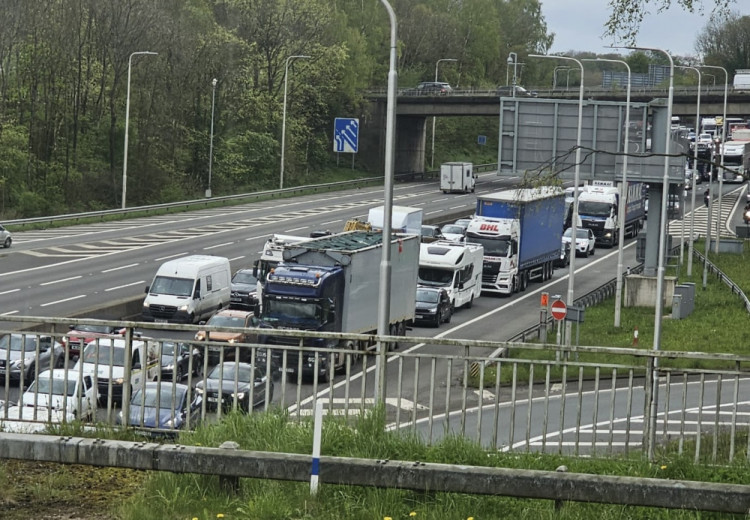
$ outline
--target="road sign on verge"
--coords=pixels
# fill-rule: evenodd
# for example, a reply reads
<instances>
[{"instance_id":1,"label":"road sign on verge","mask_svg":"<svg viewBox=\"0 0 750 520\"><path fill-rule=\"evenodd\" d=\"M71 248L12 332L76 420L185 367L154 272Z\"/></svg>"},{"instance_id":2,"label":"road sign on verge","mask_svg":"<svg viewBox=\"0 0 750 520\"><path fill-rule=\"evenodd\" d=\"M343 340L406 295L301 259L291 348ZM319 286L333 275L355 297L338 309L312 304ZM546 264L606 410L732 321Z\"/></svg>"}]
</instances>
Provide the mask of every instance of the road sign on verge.
<instances>
[{"instance_id":1,"label":"road sign on verge","mask_svg":"<svg viewBox=\"0 0 750 520\"><path fill-rule=\"evenodd\" d=\"M333 151L340 153L358 153L358 142L359 120L356 118L335 118L334 131L334 138Z\"/></svg>"},{"instance_id":2,"label":"road sign on verge","mask_svg":"<svg viewBox=\"0 0 750 520\"><path fill-rule=\"evenodd\" d=\"M553 317L557 320L563 320L567 313L567 307L565 303L561 300L557 300L552 303L551 308L551 313Z\"/></svg>"}]
</instances>

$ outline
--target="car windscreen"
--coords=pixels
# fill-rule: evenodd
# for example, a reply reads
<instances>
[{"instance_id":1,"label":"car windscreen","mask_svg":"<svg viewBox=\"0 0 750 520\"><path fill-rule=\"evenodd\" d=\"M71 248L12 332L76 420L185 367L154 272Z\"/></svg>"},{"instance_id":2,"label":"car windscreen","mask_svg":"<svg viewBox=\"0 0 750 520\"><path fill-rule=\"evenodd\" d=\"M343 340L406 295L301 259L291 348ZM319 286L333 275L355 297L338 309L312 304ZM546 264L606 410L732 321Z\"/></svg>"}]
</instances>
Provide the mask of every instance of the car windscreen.
<instances>
[{"instance_id":1,"label":"car windscreen","mask_svg":"<svg viewBox=\"0 0 750 520\"><path fill-rule=\"evenodd\" d=\"M172 409L173 388L171 384L167 384L160 387L147 387L144 394L142 388L137 390L133 395L131 400L131 404L153 408L157 407L157 402L160 409ZM184 400L186 389L179 387L174 387L174 402L179 406ZM143 400L145 395L145 401Z\"/></svg>"},{"instance_id":2,"label":"car windscreen","mask_svg":"<svg viewBox=\"0 0 750 520\"><path fill-rule=\"evenodd\" d=\"M252 275L251 271L244 271L238 272L232 277L231 283L239 283L251 285L258 283L256 277Z\"/></svg>"},{"instance_id":3,"label":"car windscreen","mask_svg":"<svg viewBox=\"0 0 750 520\"><path fill-rule=\"evenodd\" d=\"M150 288L150 293L180 296L191 296L194 284L194 280L190 279L156 276L152 285Z\"/></svg>"},{"instance_id":4,"label":"car windscreen","mask_svg":"<svg viewBox=\"0 0 750 520\"><path fill-rule=\"evenodd\" d=\"M89 332L94 333L109 334L113 331L112 327L104 325L94 325L80 324L75 326L74 330L80 332Z\"/></svg>"},{"instance_id":5,"label":"car windscreen","mask_svg":"<svg viewBox=\"0 0 750 520\"><path fill-rule=\"evenodd\" d=\"M7 335L0 337L0 351L7 350L9 346L11 351L35 351L36 347L36 336L23 336L13 334L15 335ZM44 346L40 344L40 350L44 350Z\"/></svg>"},{"instance_id":6,"label":"car windscreen","mask_svg":"<svg viewBox=\"0 0 750 520\"><path fill-rule=\"evenodd\" d=\"M422 290L418 289L416 293L416 301L428 303L438 303L439 293L436 291Z\"/></svg>"},{"instance_id":7,"label":"car windscreen","mask_svg":"<svg viewBox=\"0 0 750 520\"><path fill-rule=\"evenodd\" d=\"M28 393L32 394L36 392L40 394L49 394L51 389L52 396L53 395L61 396L67 394L67 396L74 396L75 392L76 382L67 380L67 384L65 379L44 377L44 375L40 375L40 377L31 384L27 390Z\"/></svg>"},{"instance_id":8,"label":"car windscreen","mask_svg":"<svg viewBox=\"0 0 750 520\"><path fill-rule=\"evenodd\" d=\"M99 364L108 365L112 364L113 366L124 367L125 363L125 348L119 346L103 345L98 345L96 342L88 344L84 351L83 358L84 363L89 363L94 364L98 362Z\"/></svg>"},{"instance_id":9,"label":"car windscreen","mask_svg":"<svg viewBox=\"0 0 750 520\"><path fill-rule=\"evenodd\" d=\"M216 365L211 371L206 378L213 380L231 381L235 381L235 372L237 375L237 381L247 383L251 382L255 379L259 379L262 377L260 371L254 371L250 365L223 365L223 371L222 369L222 365Z\"/></svg>"}]
</instances>

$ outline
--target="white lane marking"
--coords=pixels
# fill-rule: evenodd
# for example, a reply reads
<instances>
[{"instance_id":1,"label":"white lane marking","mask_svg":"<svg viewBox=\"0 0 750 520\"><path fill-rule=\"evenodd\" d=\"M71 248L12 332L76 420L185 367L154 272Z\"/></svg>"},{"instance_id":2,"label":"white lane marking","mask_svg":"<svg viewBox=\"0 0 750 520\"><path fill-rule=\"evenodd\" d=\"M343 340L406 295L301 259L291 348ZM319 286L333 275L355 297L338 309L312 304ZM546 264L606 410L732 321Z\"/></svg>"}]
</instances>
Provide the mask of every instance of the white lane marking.
<instances>
[{"instance_id":1,"label":"white lane marking","mask_svg":"<svg viewBox=\"0 0 750 520\"><path fill-rule=\"evenodd\" d=\"M228 243L224 243L211 246L207 247L204 247L203 250L210 250L222 247L225 247L233 244L235 242L226 242Z\"/></svg>"},{"instance_id":2,"label":"white lane marking","mask_svg":"<svg viewBox=\"0 0 750 520\"><path fill-rule=\"evenodd\" d=\"M83 294L85 295L80 295L64 299L46 303L39 305L42 307L44 307L52 305L66 302L82 298L84 298L88 295Z\"/></svg>"},{"instance_id":3,"label":"white lane marking","mask_svg":"<svg viewBox=\"0 0 750 520\"><path fill-rule=\"evenodd\" d=\"M4 316L9 315L16 314L20 311L17 310L13 310L15 311L11 311L5 312L0 314L0 316Z\"/></svg>"},{"instance_id":4,"label":"white lane marking","mask_svg":"<svg viewBox=\"0 0 750 520\"><path fill-rule=\"evenodd\" d=\"M16 288L16 289L7 290L7 291L0 292L0 295L8 294L20 291L20 288Z\"/></svg>"},{"instance_id":5,"label":"white lane marking","mask_svg":"<svg viewBox=\"0 0 750 520\"><path fill-rule=\"evenodd\" d=\"M127 288L132 286L141 284L146 283L144 280L140 280L140 281L118 286L105 289L105 292L107 292L124 288Z\"/></svg>"},{"instance_id":6,"label":"white lane marking","mask_svg":"<svg viewBox=\"0 0 750 520\"><path fill-rule=\"evenodd\" d=\"M40 283L40 286L45 286L65 282L82 278L82 276L78 275L80 276L76 276L63 279L56 280L48 282Z\"/></svg>"},{"instance_id":7,"label":"white lane marking","mask_svg":"<svg viewBox=\"0 0 750 520\"><path fill-rule=\"evenodd\" d=\"M459 209L463 209L466 208L466 205L461 205L457 206L454 206L449 208L449 210Z\"/></svg>"},{"instance_id":8,"label":"white lane marking","mask_svg":"<svg viewBox=\"0 0 750 520\"><path fill-rule=\"evenodd\" d=\"M430 215L438 213L442 213L445 211L443 210L436 210L438 211L427 212L426 215Z\"/></svg>"},{"instance_id":9,"label":"white lane marking","mask_svg":"<svg viewBox=\"0 0 750 520\"><path fill-rule=\"evenodd\" d=\"M138 263L132 263L134 264L130 264L113 268L101 271L103 273L107 273L124 269L137 266L141 264Z\"/></svg>"},{"instance_id":10,"label":"white lane marking","mask_svg":"<svg viewBox=\"0 0 750 520\"><path fill-rule=\"evenodd\" d=\"M183 256L187 254L186 252L183 252L179 253L154 259L154 261L160 261L172 258Z\"/></svg>"},{"instance_id":11,"label":"white lane marking","mask_svg":"<svg viewBox=\"0 0 750 520\"><path fill-rule=\"evenodd\" d=\"M338 219L340 220L335 220L321 223L321 225L326 225L336 223L342 222L342 219Z\"/></svg>"},{"instance_id":12,"label":"white lane marking","mask_svg":"<svg viewBox=\"0 0 750 520\"><path fill-rule=\"evenodd\" d=\"M240 256L228 259L231 261L229 262L231 262L243 259L245 258L245 255L241 255L243 256Z\"/></svg>"},{"instance_id":13,"label":"white lane marking","mask_svg":"<svg viewBox=\"0 0 750 520\"><path fill-rule=\"evenodd\" d=\"M299 227L286 230L285 233L290 233L295 232L301 230L307 229L310 227L308 226L302 226L304 227Z\"/></svg>"}]
</instances>

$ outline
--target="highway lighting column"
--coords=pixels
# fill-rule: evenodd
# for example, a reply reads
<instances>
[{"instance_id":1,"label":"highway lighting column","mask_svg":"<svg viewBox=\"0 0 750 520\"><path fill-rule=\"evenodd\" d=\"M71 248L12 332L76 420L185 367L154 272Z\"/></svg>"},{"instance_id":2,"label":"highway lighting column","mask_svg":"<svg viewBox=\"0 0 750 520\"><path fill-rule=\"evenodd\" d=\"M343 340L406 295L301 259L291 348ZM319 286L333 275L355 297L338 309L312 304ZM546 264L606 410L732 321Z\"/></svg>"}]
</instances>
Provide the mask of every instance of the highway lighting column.
<instances>
[{"instance_id":1,"label":"highway lighting column","mask_svg":"<svg viewBox=\"0 0 750 520\"><path fill-rule=\"evenodd\" d=\"M129 115L131 74L132 60L133 56L138 55L156 55L159 53L147 51L137 51L130 54L128 62L127 90L126 101L126 110L124 135L124 149L122 185L122 196L121 205L122 209L126 209L127 183L127 168L128 146Z\"/></svg>"},{"instance_id":2,"label":"highway lighting column","mask_svg":"<svg viewBox=\"0 0 750 520\"><path fill-rule=\"evenodd\" d=\"M208 187L206 191L206 198L210 198L212 194L211 188L212 174L213 141L214 123L215 93L217 83L217 79L213 77L212 84L212 101L211 114L210 137L209 162L208 175Z\"/></svg>"},{"instance_id":3,"label":"highway lighting column","mask_svg":"<svg viewBox=\"0 0 750 520\"><path fill-rule=\"evenodd\" d=\"M513 64L513 68L512 91L513 89L512 97L516 97L516 93L517 71L517 52L510 52L507 61L508 65Z\"/></svg>"},{"instance_id":4,"label":"highway lighting column","mask_svg":"<svg viewBox=\"0 0 750 520\"><path fill-rule=\"evenodd\" d=\"M292 59L307 59L311 56L303 55L294 55L288 57L285 64L284 85L283 105L282 126L280 168L280 189L283 189L284 179L285 142L285 131L286 123L287 101L288 73L289 64Z\"/></svg>"},{"instance_id":5,"label":"highway lighting column","mask_svg":"<svg viewBox=\"0 0 750 520\"><path fill-rule=\"evenodd\" d=\"M698 156L698 152L697 133L693 148L693 168L691 174L691 209L692 207L690 222L689 238L688 245L688 252L687 275L692 276L693 253L694 249L695 225L696 180ZM677 68L693 70L698 74L698 92L696 106L696 128L698 127L700 120L701 92L701 86L702 74L700 70L694 67L688 66L680 66Z\"/></svg>"},{"instance_id":6,"label":"highway lighting column","mask_svg":"<svg viewBox=\"0 0 750 520\"><path fill-rule=\"evenodd\" d=\"M628 75L628 81L626 93L626 108L625 127L623 151L624 151L623 160L622 179L618 212L619 227L618 250L618 259L616 279L616 290L614 326L619 328L621 324L622 289L623 281L623 262L625 225L626 201L628 194L628 187L627 176L629 145L630 113L631 81L631 70L628 64L623 60L600 58L594 59L583 59L580 61L595 61L617 63L624 65L627 69Z\"/></svg>"},{"instance_id":7,"label":"highway lighting column","mask_svg":"<svg viewBox=\"0 0 750 520\"><path fill-rule=\"evenodd\" d=\"M720 147L721 156L719 174L719 190L717 202L718 206L716 225L716 230L715 253L718 254L720 242L720 233L721 217L720 219L724 171L724 151L727 131L727 125L726 121L727 115L728 72L724 67L709 65L700 65L701 68L706 68L717 69L723 71L725 79L723 106L722 134Z\"/></svg>"},{"instance_id":8,"label":"highway lighting column","mask_svg":"<svg viewBox=\"0 0 750 520\"><path fill-rule=\"evenodd\" d=\"M386 129L385 148L384 195L383 242L380 270L378 310L378 328L377 332L379 336L387 335L389 331L391 264L391 244L394 164L397 75L397 24L395 12L387 0L380 0L388 13L390 21L390 46L389 69L387 88ZM386 393L385 382L387 345L380 341L377 346L376 379L376 400L381 403L385 403Z\"/></svg>"},{"instance_id":9,"label":"highway lighting column","mask_svg":"<svg viewBox=\"0 0 750 520\"><path fill-rule=\"evenodd\" d=\"M575 248L577 233L579 189L578 188L580 180L581 146L583 101L584 89L584 73L583 64L577 59L565 56L537 55L532 54L528 57L568 60L576 63L580 68L581 79L579 89L578 118L575 165L574 174L574 184L575 188L574 193L573 212L571 226L571 255L569 267L569 272L567 296L567 305L573 305L574 301L574 284L576 259ZM565 346L570 349L571 343L571 339L572 327L566 327L565 336Z\"/></svg>"},{"instance_id":10,"label":"highway lighting column","mask_svg":"<svg viewBox=\"0 0 750 520\"><path fill-rule=\"evenodd\" d=\"M645 47L627 46L626 49L658 52L663 53L669 60L670 68L666 123L665 124L665 150L663 174L662 203L659 230L659 246L657 270L656 304L653 346L653 350L660 351L664 292L664 282L666 247L667 212L669 185L669 159L671 144L671 122L674 91L674 63L670 54L662 49ZM652 386L652 398L650 404L648 434L648 454L649 460L653 460L656 422L656 416L658 401L658 374L659 358L654 358Z\"/></svg>"},{"instance_id":11,"label":"highway lighting column","mask_svg":"<svg viewBox=\"0 0 750 520\"><path fill-rule=\"evenodd\" d=\"M436 118L437 117L433 116L432 121L432 134L431 157L431 169L435 170L434 169L434 162L435 140ZM451 59L445 58L437 60L435 70L435 82L438 82L438 66L440 62L457 62L457 59Z\"/></svg>"}]
</instances>

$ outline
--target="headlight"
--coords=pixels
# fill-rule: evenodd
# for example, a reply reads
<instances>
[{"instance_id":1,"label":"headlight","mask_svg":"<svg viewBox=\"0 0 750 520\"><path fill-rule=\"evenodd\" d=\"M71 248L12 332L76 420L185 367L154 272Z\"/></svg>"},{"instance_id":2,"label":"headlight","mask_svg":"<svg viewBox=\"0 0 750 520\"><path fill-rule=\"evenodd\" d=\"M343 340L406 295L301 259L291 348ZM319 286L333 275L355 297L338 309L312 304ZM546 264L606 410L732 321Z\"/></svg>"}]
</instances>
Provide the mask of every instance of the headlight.
<instances>
[{"instance_id":1,"label":"headlight","mask_svg":"<svg viewBox=\"0 0 750 520\"><path fill-rule=\"evenodd\" d=\"M165 426L167 428L177 428L179 424L179 419L177 418L173 418L175 419L170 419L166 421Z\"/></svg>"},{"instance_id":2,"label":"headlight","mask_svg":"<svg viewBox=\"0 0 750 520\"><path fill-rule=\"evenodd\" d=\"M436 308L429 308L431 309L426 309L427 313L430 314L434 314L438 311L437 310Z\"/></svg>"},{"instance_id":3,"label":"headlight","mask_svg":"<svg viewBox=\"0 0 750 520\"><path fill-rule=\"evenodd\" d=\"M11 362L10 365L13 368L23 368L26 360L24 359L19 359Z\"/></svg>"},{"instance_id":4,"label":"headlight","mask_svg":"<svg viewBox=\"0 0 750 520\"><path fill-rule=\"evenodd\" d=\"M188 305L186 304L181 306L177 309L180 311L185 312L188 310Z\"/></svg>"},{"instance_id":5,"label":"headlight","mask_svg":"<svg viewBox=\"0 0 750 520\"><path fill-rule=\"evenodd\" d=\"M149 309L150 307L150 305L144 302L143 307L143 309Z\"/></svg>"},{"instance_id":6,"label":"headlight","mask_svg":"<svg viewBox=\"0 0 750 520\"><path fill-rule=\"evenodd\" d=\"M119 424L123 424L123 415L122 411L119 411L116 417L117 423Z\"/></svg>"},{"instance_id":7,"label":"headlight","mask_svg":"<svg viewBox=\"0 0 750 520\"><path fill-rule=\"evenodd\" d=\"M228 343L231 344L235 343L237 340L234 338L232 338L228 340Z\"/></svg>"},{"instance_id":8,"label":"headlight","mask_svg":"<svg viewBox=\"0 0 750 520\"><path fill-rule=\"evenodd\" d=\"M205 333L201 331L200 331L195 334L195 339L199 341L203 341L205 338Z\"/></svg>"},{"instance_id":9,"label":"headlight","mask_svg":"<svg viewBox=\"0 0 750 520\"><path fill-rule=\"evenodd\" d=\"M170 364L163 367L164 370L170 371L174 369L174 364Z\"/></svg>"},{"instance_id":10,"label":"headlight","mask_svg":"<svg viewBox=\"0 0 750 520\"><path fill-rule=\"evenodd\" d=\"M239 392L237 393L232 395L233 398L236 397L238 401L239 400L243 400L245 397L245 392Z\"/></svg>"},{"instance_id":11,"label":"headlight","mask_svg":"<svg viewBox=\"0 0 750 520\"><path fill-rule=\"evenodd\" d=\"M113 380L113 383L120 385L122 385L124 381L124 378L117 378Z\"/></svg>"},{"instance_id":12,"label":"headlight","mask_svg":"<svg viewBox=\"0 0 750 520\"><path fill-rule=\"evenodd\" d=\"M197 386L195 388L195 392L202 395L204 392L204 391L203 387Z\"/></svg>"}]
</instances>

